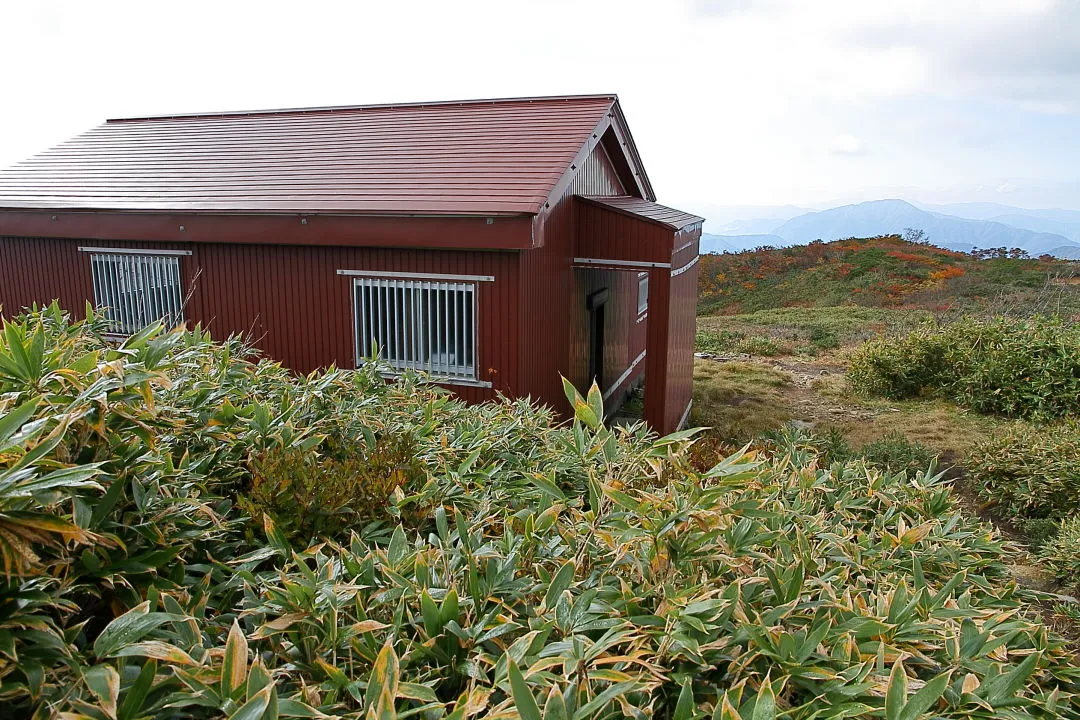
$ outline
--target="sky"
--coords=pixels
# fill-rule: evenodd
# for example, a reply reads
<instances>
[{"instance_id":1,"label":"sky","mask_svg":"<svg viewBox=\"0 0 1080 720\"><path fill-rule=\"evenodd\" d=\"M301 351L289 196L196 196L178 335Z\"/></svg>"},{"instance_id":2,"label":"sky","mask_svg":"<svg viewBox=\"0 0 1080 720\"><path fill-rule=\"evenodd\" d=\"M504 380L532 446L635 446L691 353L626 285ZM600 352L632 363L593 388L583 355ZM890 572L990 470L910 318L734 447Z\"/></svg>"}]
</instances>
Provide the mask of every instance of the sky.
<instances>
[{"instance_id":1,"label":"sky","mask_svg":"<svg viewBox=\"0 0 1080 720\"><path fill-rule=\"evenodd\" d=\"M811 209L892 196L927 203L990 201L1026 207L1080 207L1080 0L545 0L539 3L510 0L302 2L59 2L38 0L3 4L5 74L0 103L0 167L27 157L112 117L187 112L606 92L617 92L660 202L713 217L736 205L794 205Z\"/></svg>"}]
</instances>

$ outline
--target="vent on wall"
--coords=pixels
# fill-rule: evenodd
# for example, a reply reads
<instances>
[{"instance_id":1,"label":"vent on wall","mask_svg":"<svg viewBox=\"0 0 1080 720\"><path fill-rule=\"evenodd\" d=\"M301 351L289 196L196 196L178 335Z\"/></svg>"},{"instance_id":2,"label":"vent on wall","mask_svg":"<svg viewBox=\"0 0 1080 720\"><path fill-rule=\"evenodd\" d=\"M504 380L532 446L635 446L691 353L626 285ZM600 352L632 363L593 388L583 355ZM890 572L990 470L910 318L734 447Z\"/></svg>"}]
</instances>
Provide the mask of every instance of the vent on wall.
<instances>
[{"instance_id":1,"label":"vent on wall","mask_svg":"<svg viewBox=\"0 0 1080 720\"><path fill-rule=\"evenodd\" d=\"M103 249L90 252L95 307L102 310L110 323L110 331L118 335L131 335L158 321L163 321L169 328L183 321L183 302L179 258L177 254L138 254L126 251L114 252Z\"/></svg>"}]
</instances>

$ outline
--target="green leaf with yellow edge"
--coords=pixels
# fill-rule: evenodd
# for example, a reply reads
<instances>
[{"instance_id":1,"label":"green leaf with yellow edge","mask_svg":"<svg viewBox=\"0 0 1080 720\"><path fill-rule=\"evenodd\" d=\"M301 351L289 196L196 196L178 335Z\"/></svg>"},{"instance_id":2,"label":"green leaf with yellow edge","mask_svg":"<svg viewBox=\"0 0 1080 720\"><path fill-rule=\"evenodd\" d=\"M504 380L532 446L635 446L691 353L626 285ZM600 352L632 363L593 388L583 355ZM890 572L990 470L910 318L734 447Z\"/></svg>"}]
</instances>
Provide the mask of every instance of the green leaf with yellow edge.
<instances>
[{"instance_id":1,"label":"green leaf with yellow edge","mask_svg":"<svg viewBox=\"0 0 1080 720\"><path fill-rule=\"evenodd\" d=\"M365 717L375 720L393 720L396 716L395 700L398 694L398 688L400 679L398 658L391 645L387 642L379 653L373 666L365 695Z\"/></svg>"},{"instance_id":2,"label":"green leaf with yellow edge","mask_svg":"<svg viewBox=\"0 0 1080 720\"><path fill-rule=\"evenodd\" d=\"M521 720L543 720L536 700L513 658L507 656L507 667L514 703Z\"/></svg>"},{"instance_id":3,"label":"green leaf with yellow edge","mask_svg":"<svg viewBox=\"0 0 1080 720\"><path fill-rule=\"evenodd\" d=\"M135 682L126 689L124 695L124 700L118 711L118 720L133 720L144 715L143 704L152 688L158 666L156 660L150 659L143 665Z\"/></svg>"},{"instance_id":4,"label":"green leaf with yellow edge","mask_svg":"<svg viewBox=\"0 0 1080 720\"><path fill-rule=\"evenodd\" d=\"M776 700L775 695L769 675L767 674L760 687L755 698L751 720L775 720L776 716Z\"/></svg>"},{"instance_id":5,"label":"green leaf with yellow edge","mask_svg":"<svg viewBox=\"0 0 1080 720\"><path fill-rule=\"evenodd\" d=\"M901 720L903 710L907 697L907 676L900 658L894 662L886 692L885 705L886 720Z\"/></svg>"},{"instance_id":6,"label":"green leaf with yellow edge","mask_svg":"<svg viewBox=\"0 0 1080 720\"><path fill-rule=\"evenodd\" d=\"M278 700L278 711L280 717L289 718L328 718L329 716L312 707L306 703L292 698L283 698Z\"/></svg>"},{"instance_id":7,"label":"green leaf with yellow edge","mask_svg":"<svg viewBox=\"0 0 1080 720\"><path fill-rule=\"evenodd\" d=\"M97 699L102 710L109 718L116 719L117 715L117 706L120 688L120 675L111 665L101 664L90 668L84 675L84 680L87 686Z\"/></svg>"},{"instance_id":8,"label":"green leaf with yellow edge","mask_svg":"<svg viewBox=\"0 0 1080 720\"><path fill-rule=\"evenodd\" d=\"M149 602L144 602L110 622L94 641L94 652L97 657L109 657L128 644L135 643L154 629L166 623L184 621L185 617L166 613L149 611Z\"/></svg>"},{"instance_id":9,"label":"green leaf with yellow edge","mask_svg":"<svg viewBox=\"0 0 1080 720\"><path fill-rule=\"evenodd\" d=\"M255 660L251 665L250 669L247 674L245 692L246 697L250 698L261 691L268 686L273 684L272 678L261 657L257 656Z\"/></svg>"},{"instance_id":10,"label":"green leaf with yellow edge","mask_svg":"<svg viewBox=\"0 0 1080 720\"><path fill-rule=\"evenodd\" d=\"M225 697L232 697L244 684L247 678L248 648L247 640L239 626L238 621L234 620L227 639L220 678L221 693Z\"/></svg>"},{"instance_id":11,"label":"green leaf with yellow edge","mask_svg":"<svg viewBox=\"0 0 1080 720\"><path fill-rule=\"evenodd\" d=\"M271 702L271 695L274 689L274 685L268 685L261 690L248 700L230 716L230 720L262 720Z\"/></svg>"},{"instance_id":12,"label":"green leaf with yellow edge","mask_svg":"<svg viewBox=\"0 0 1080 720\"><path fill-rule=\"evenodd\" d=\"M925 712L939 701L943 695L951 677L951 672L948 671L937 676L928 682L907 700L900 715L900 720L918 720Z\"/></svg>"},{"instance_id":13,"label":"green leaf with yellow edge","mask_svg":"<svg viewBox=\"0 0 1080 720\"><path fill-rule=\"evenodd\" d=\"M428 637L434 637L440 634L442 630L442 625L439 608L430 595L427 590L423 590L420 595L421 612L423 621L424 629Z\"/></svg>"},{"instance_id":14,"label":"green leaf with yellow edge","mask_svg":"<svg viewBox=\"0 0 1080 720\"><path fill-rule=\"evenodd\" d=\"M576 388L566 377L560 376L562 383L565 397L571 406L576 406L580 399L580 395Z\"/></svg>"},{"instance_id":15,"label":"green leaf with yellow edge","mask_svg":"<svg viewBox=\"0 0 1080 720\"><path fill-rule=\"evenodd\" d=\"M437 694L432 688L425 685L415 683L399 682L397 692L398 696L427 703L436 702L440 702Z\"/></svg>"},{"instance_id":16,"label":"green leaf with yellow edge","mask_svg":"<svg viewBox=\"0 0 1080 720\"><path fill-rule=\"evenodd\" d=\"M560 687L556 684L552 684L547 697L543 710L543 720L569 720L567 708Z\"/></svg>"},{"instance_id":17,"label":"green leaf with yellow edge","mask_svg":"<svg viewBox=\"0 0 1080 720\"><path fill-rule=\"evenodd\" d=\"M263 521L264 531L271 546L276 550L282 553L287 557L291 552L291 544L286 536L276 525L268 514L264 514Z\"/></svg>"},{"instance_id":18,"label":"green leaf with yellow edge","mask_svg":"<svg viewBox=\"0 0 1080 720\"><path fill-rule=\"evenodd\" d=\"M459 619L460 610L458 594L455 588L450 587L445 596L439 612L440 623L443 627L448 623Z\"/></svg>"},{"instance_id":19,"label":"green leaf with yellow edge","mask_svg":"<svg viewBox=\"0 0 1080 720\"><path fill-rule=\"evenodd\" d=\"M691 681L688 679L683 681L673 716L673 720L692 720L695 713L695 707Z\"/></svg>"},{"instance_id":20,"label":"green leaf with yellow edge","mask_svg":"<svg viewBox=\"0 0 1080 720\"><path fill-rule=\"evenodd\" d=\"M633 680L608 686L587 703L581 706L574 714L574 720L580 720L595 717L597 713L609 704L612 700L637 688L639 684ZM693 710L693 697L691 692L690 696L691 710ZM680 694L680 703L682 700L682 694Z\"/></svg>"},{"instance_id":21,"label":"green leaf with yellow edge","mask_svg":"<svg viewBox=\"0 0 1080 720\"><path fill-rule=\"evenodd\" d=\"M602 393L595 380L590 387L587 397L587 403L593 415L596 419L598 424L603 421L604 415L604 410ZM596 425L590 427L595 429Z\"/></svg>"},{"instance_id":22,"label":"green leaf with yellow edge","mask_svg":"<svg viewBox=\"0 0 1080 720\"><path fill-rule=\"evenodd\" d=\"M284 614L276 619L265 623L255 630L251 636L252 640L263 639L285 631L292 626L308 617L308 613L300 612Z\"/></svg>"},{"instance_id":23,"label":"green leaf with yellow edge","mask_svg":"<svg viewBox=\"0 0 1080 720\"><path fill-rule=\"evenodd\" d=\"M32 418L36 409L42 400L41 396L36 396L0 416L0 450L5 446L1 445L10 438Z\"/></svg>"},{"instance_id":24,"label":"green leaf with yellow edge","mask_svg":"<svg viewBox=\"0 0 1080 720\"><path fill-rule=\"evenodd\" d=\"M174 645L159 641L144 641L126 646L111 655L114 657L144 657L163 661L174 664L194 666L199 664L187 653Z\"/></svg>"},{"instance_id":25,"label":"green leaf with yellow edge","mask_svg":"<svg viewBox=\"0 0 1080 720\"><path fill-rule=\"evenodd\" d=\"M576 570L576 566L573 560L569 560L561 566L559 570L552 579L545 594L544 606L550 609L554 607L563 591L569 588L573 580Z\"/></svg>"}]
</instances>

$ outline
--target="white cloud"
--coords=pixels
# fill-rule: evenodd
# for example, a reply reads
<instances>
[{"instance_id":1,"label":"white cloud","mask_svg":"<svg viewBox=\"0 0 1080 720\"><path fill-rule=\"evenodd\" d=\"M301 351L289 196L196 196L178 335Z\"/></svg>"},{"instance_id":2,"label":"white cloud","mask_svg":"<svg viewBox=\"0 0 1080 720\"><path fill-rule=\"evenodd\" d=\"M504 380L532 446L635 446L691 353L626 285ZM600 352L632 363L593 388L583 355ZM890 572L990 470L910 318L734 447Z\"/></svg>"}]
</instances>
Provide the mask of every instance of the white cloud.
<instances>
[{"instance_id":1,"label":"white cloud","mask_svg":"<svg viewBox=\"0 0 1080 720\"><path fill-rule=\"evenodd\" d=\"M861 156L867 154L867 149L863 141L853 135L847 134L841 134L833 137L830 142L829 147L829 152L835 155L850 156Z\"/></svg>"},{"instance_id":2,"label":"white cloud","mask_svg":"<svg viewBox=\"0 0 1080 720\"><path fill-rule=\"evenodd\" d=\"M995 186L993 178L1041 176L1048 183L1074 178L1080 151L1066 140L1079 134L1076 5L1042 0L824 0L810 4L799 0L592 0L416 2L230 2L195 0L180 5L125 1L106 4L41 0L0 6L9 68L0 105L0 165L8 164L110 117L149 113L592 92L618 92L661 200L693 210L695 204L806 203L873 192L874 187ZM860 163L850 156L873 149Z\"/></svg>"}]
</instances>

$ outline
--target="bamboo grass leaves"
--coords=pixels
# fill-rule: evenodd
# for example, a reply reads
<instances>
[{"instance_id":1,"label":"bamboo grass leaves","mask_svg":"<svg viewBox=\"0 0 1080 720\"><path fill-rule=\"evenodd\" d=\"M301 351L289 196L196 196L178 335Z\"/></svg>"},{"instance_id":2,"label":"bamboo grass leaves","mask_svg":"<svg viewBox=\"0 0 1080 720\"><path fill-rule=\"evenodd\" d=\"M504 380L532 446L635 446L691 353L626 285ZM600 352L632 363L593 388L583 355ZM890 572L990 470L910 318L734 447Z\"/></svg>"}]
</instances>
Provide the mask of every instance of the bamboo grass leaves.
<instances>
[{"instance_id":1,"label":"bamboo grass leaves","mask_svg":"<svg viewBox=\"0 0 1080 720\"><path fill-rule=\"evenodd\" d=\"M1026 594L1007 579L1008 545L963 515L941 477L894 475L842 463L823 470L810 450L781 447L767 455L740 451L695 470L693 431L658 439L643 428L605 428L599 394L573 395L576 422L557 426L548 411L516 400L469 407L414 377L386 384L376 370L328 371L301 378L256 358L237 340L217 345L200 333L150 331L117 348L102 340L95 317L76 324L51 307L12 322L22 353L0 345L8 366L40 353L41 372L0 373L0 478L25 473L0 489L0 515L74 527L82 534L19 535L36 558L0 577L0 699L9 715L130 720L147 717L264 720L293 717L569 720L644 718L752 720L1080 717L1080 674L1060 639L1032 619ZM283 450L304 459L272 481L297 494L319 484L302 473L354 473L371 481L362 520L307 536L280 505L241 506L267 453ZM393 449L403 437L413 460L402 476ZM17 488L53 476L39 492Z\"/></svg>"}]
</instances>

